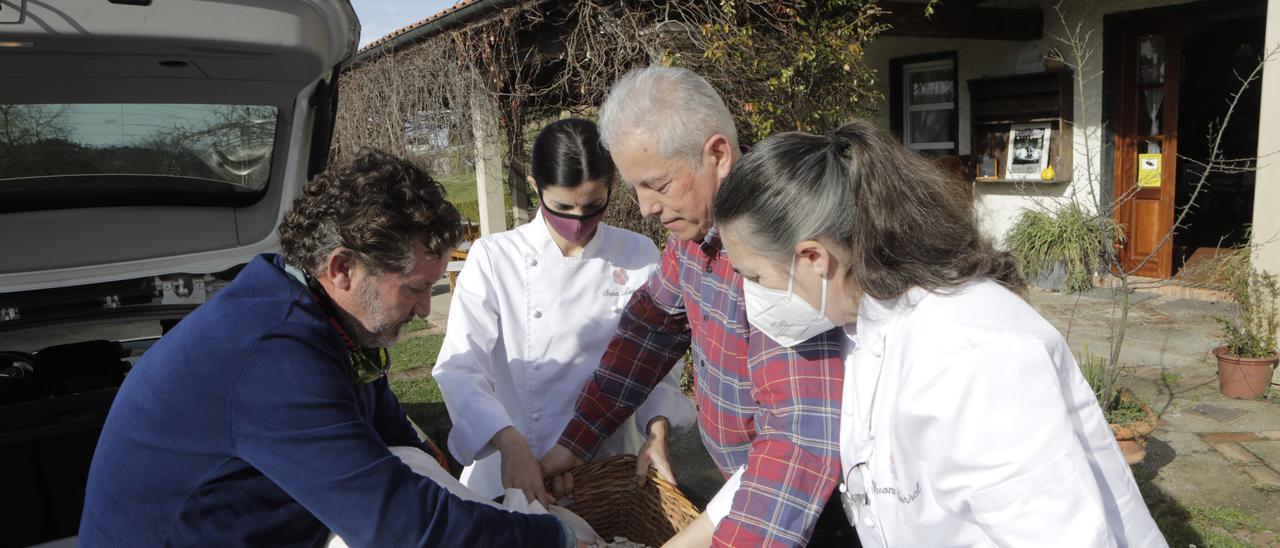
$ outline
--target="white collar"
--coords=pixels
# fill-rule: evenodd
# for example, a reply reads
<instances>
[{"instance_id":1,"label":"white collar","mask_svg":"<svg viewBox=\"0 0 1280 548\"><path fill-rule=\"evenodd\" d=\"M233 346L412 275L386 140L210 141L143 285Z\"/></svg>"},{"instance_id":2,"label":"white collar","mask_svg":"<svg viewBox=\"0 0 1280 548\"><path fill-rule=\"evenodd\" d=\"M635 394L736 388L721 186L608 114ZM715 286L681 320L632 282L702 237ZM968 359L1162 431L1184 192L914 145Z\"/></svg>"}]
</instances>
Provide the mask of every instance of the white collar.
<instances>
[{"instance_id":1,"label":"white collar","mask_svg":"<svg viewBox=\"0 0 1280 548\"><path fill-rule=\"evenodd\" d=\"M852 330L846 324L845 331L852 339L868 346L874 353L879 354L883 349L885 340L896 318L906 315L929 293L921 288L913 287L899 297L892 299L879 299L864 294L859 304L858 316Z\"/></svg>"}]
</instances>

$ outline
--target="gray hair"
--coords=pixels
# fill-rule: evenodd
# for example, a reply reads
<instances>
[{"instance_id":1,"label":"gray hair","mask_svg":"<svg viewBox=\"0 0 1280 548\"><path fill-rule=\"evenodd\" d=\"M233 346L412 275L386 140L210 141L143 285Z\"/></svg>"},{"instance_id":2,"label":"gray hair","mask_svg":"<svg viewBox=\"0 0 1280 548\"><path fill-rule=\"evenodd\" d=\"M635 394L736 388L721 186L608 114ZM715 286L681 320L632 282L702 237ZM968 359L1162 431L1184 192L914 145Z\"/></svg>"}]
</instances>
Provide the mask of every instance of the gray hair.
<instances>
[{"instance_id":1,"label":"gray hair","mask_svg":"<svg viewBox=\"0 0 1280 548\"><path fill-rule=\"evenodd\" d=\"M603 145L611 150L625 138L637 134L652 136L662 158L683 160L696 171L699 167L703 146L710 137L716 134L724 135L735 150L739 146L733 118L719 94L704 78L686 68L656 66L630 71L615 83L600 109L599 126Z\"/></svg>"},{"instance_id":2,"label":"gray hair","mask_svg":"<svg viewBox=\"0 0 1280 548\"><path fill-rule=\"evenodd\" d=\"M790 262L795 244L808 239L830 238L849 252L851 258L843 275L868 295L882 299L896 298L914 286L936 291L953 287L987 276L1018 292L1025 286L1010 253L998 251L979 233L972 214L972 204L961 183L918 154L905 148L892 134L860 120L823 135L794 132L770 136L744 155L717 192L714 214L720 226L731 226L761 255L777 262Z\"/></svg>"}]
</instances>

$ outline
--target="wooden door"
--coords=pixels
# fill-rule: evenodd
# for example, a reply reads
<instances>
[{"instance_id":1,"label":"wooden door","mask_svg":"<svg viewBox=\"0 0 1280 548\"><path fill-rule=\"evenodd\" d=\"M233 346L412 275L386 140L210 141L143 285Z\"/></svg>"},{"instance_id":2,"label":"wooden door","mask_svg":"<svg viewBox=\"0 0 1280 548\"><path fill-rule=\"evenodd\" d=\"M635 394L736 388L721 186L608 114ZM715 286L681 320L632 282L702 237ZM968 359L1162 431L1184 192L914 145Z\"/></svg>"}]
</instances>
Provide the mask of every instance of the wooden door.
<instances>
[{"instance_id":1,"label":"wooden door","mask_svg":"<svg viewBox=\"0 0 1280 548\"><path fill-rule=\"evenodd\" d=\"M1168 21L1129 25L1121 30L1117 83L1118 87L1115 126L1114 196L1116 201L1116 219L1125 230L1126 241L1120 254L1121 268L1141 276L1168 278L1171 274L1177 154L1177 119L1180 39L1177 27Z\"/></svg>"}]
</instances>

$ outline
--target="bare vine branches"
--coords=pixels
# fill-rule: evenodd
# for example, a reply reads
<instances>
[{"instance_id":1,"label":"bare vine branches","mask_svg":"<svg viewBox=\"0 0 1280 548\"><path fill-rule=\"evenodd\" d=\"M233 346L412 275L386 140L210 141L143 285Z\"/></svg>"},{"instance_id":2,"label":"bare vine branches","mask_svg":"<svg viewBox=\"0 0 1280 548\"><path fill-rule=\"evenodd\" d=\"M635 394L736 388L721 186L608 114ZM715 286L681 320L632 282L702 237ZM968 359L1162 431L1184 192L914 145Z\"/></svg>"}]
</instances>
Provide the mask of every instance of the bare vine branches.
<instances>
[{"instance_id":1,"label":"bare vine branches","mask_svg":"<svg viewBox=\"0 0 1280 548\"><path fill-rule=\"evenodd\" d=\"M874 73L862 63L862 46L882 30L874 0L666 0L659 2L596 0L545 2L526 0L474 22L365 61L344 73L332 161L341 161L366 144L414 158L438 171L451 171L446 159L457 165L474 162L471 108L473 94L487 94L505 141L508 183L520 195L532 133L546 121L570 114L589 116L616 80L631 69L652 64L685 65L701 73L719 89L739 123L739 133L747 143L779 130L823 131L865 110L874 99ZM623 209L631 219L611 219L622 226L660 237L661 228L641 220L633 207ZM618 196L630 195L624 184Z\"/></svg>"}]
</instances>

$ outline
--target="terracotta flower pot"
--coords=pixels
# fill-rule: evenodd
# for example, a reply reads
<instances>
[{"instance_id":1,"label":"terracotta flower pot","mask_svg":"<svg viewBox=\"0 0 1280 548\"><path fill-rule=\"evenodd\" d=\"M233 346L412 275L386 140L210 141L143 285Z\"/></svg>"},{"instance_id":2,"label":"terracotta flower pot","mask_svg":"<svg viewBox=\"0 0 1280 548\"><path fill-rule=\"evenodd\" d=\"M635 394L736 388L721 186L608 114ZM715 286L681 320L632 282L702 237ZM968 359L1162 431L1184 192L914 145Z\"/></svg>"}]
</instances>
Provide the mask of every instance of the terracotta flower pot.
<instances>
[{"instance_id":1,"label":"terracotta flower pot","mask_svg":"<svg viewBox=\"0 0 1280 548\"><path fill-rule=\"evenodd\" d=\"M1157 417L1153 410L1146 403L1142 403L1141 408L1144 414L1142 418L1127 424L1109 424L1123 453L1127 464L1132 465L1139 463L1145 458L1149 436L1155 429L1157 425ZM1132 401L1136 397L1127 389L1122 389L1121 400Z\"/></svg>"},{"instance_id":2,"label":"terracotta flower pot","mask_svg":"<svg viewBox=\"0 0 1280 548\"><path fill-rule=\"evenodd\" d=\"M1220 346L1213 351L1218 363L1218 373L1220 384L1220 392L1227 397L1238 399L1254 399L1265 394L1270 385L1274 370L1280 357L1275 354L1265 358L1243 358L1230 355L1226 346Z\"/></svg>"}]
</instances>

